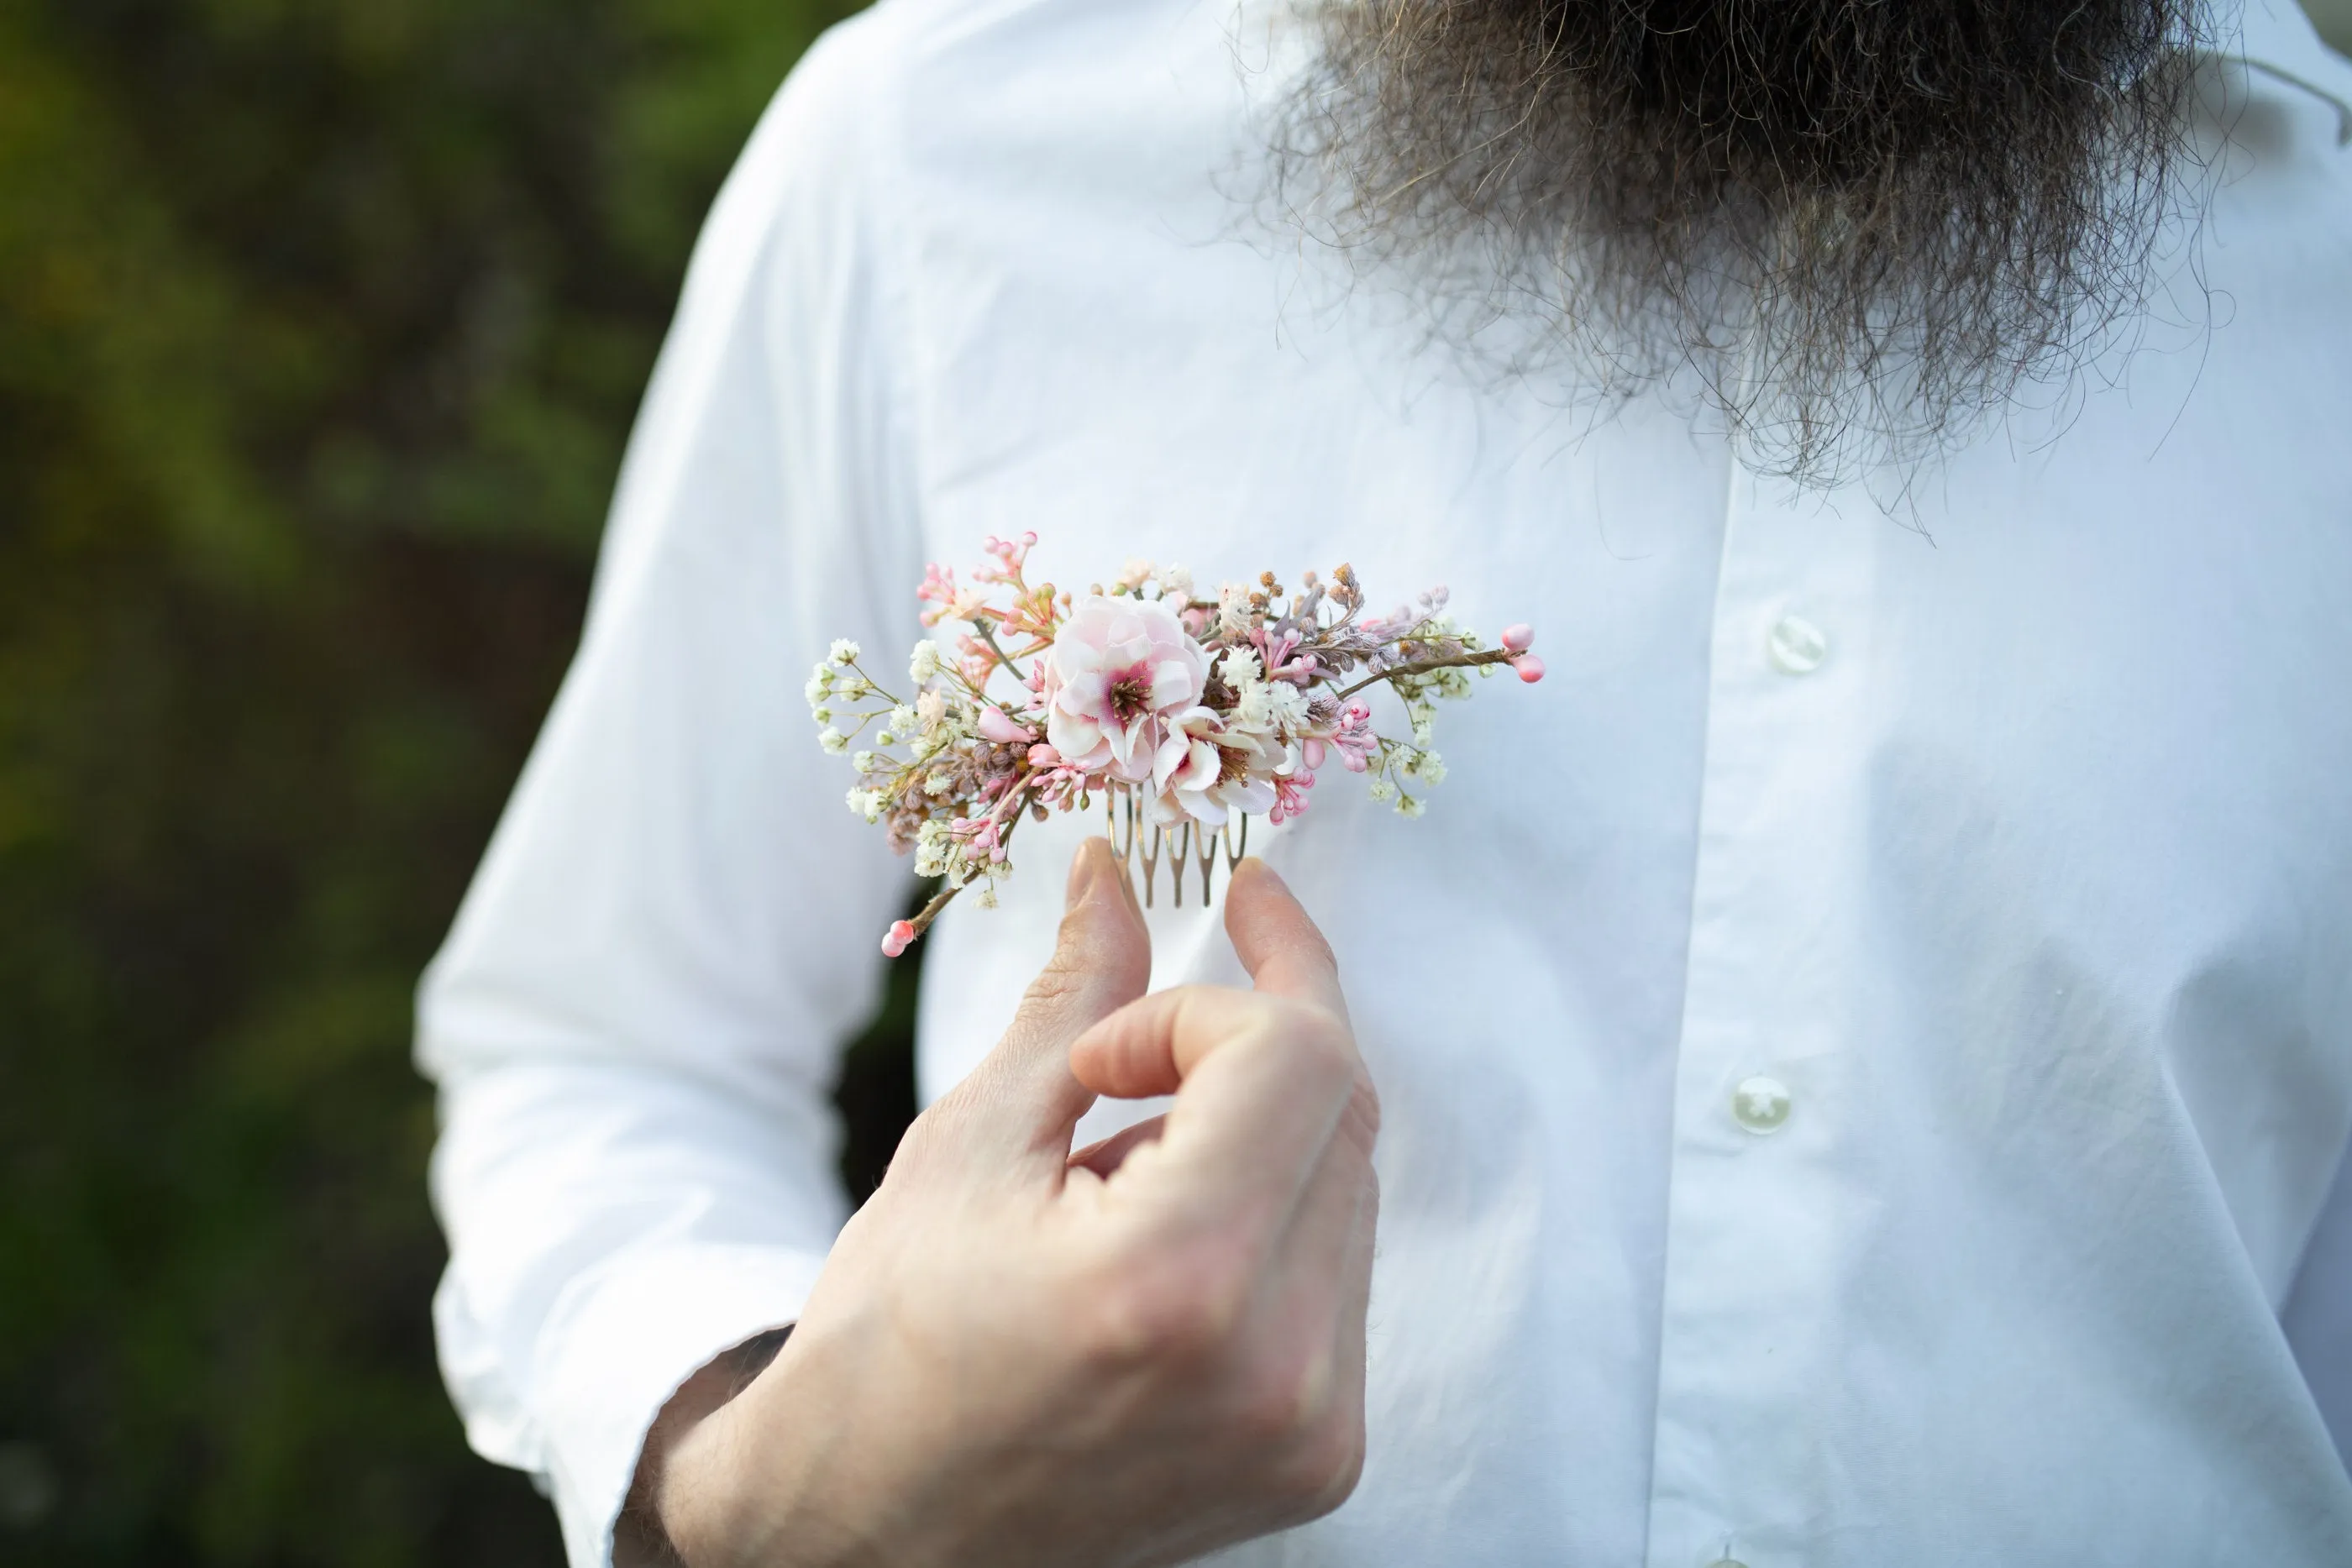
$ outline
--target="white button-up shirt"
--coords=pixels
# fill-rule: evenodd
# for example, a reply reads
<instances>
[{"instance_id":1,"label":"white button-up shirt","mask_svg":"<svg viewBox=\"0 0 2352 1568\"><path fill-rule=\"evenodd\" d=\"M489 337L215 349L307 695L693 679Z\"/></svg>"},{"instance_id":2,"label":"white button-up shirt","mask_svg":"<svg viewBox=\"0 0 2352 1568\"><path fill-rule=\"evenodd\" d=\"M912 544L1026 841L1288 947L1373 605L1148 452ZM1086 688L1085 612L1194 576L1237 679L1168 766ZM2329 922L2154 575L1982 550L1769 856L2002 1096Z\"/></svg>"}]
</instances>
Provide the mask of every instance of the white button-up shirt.
<instances>
[{"instance_id":1,"label":"white button-up shirt","mask_svg":"<svg viewBox=\"0 0 2352 1568\"><path fill-rule=\"evenodd\" d=\"M908 646L923 561L969 562L983 535L1038 531L1042 576L1079 586L1148 555L1213 583L1352 561L1381 601L1444 581L1468 625L1537 622L1548 681L1487 684L1439 723L1451 777L1408 822L1331 771L1302 821L1252 835L1329 933L1386 1113L1363 1482L1332 1517L1229 1554L1232 1564L1927 1564L2352 1563L2352 1494L2324 1412L2352 1412L2352 1187L2334 1189L2352 1121L2352 75L2287 7L2249 16L2245 57L2213 65L2208 114L2235 127L2210 215L2121 373L1991 430L1887 513L1885 475L1824 498L1759 483L1662 397L1600 417L1557 387L1479 373L1425 346L1408 299L1252 224L1252 130L1304 47L1279 17L1189 0L887 0L820 42L785 89L716 206L628 459L580 654L422 1000L421 1059L445 1092L435 1190L455 1253L436 1309L446 1374L479 1450L547 1478L576 1564L600 1563L649 1417L717 1351L796 1315L843 1215L826 1092L840 1043L870 1007L908 872L843 804L849 769L818 750L800 687L832 638ZM921 1086L935 1095L988 1050L1051 946L1066 855L1090 822L1025 831L1003 908L955 907L931 936L919 1026ZM1154 983L1239 978L1216 919L1161 891Z\"/></svg>"}]
</instances>

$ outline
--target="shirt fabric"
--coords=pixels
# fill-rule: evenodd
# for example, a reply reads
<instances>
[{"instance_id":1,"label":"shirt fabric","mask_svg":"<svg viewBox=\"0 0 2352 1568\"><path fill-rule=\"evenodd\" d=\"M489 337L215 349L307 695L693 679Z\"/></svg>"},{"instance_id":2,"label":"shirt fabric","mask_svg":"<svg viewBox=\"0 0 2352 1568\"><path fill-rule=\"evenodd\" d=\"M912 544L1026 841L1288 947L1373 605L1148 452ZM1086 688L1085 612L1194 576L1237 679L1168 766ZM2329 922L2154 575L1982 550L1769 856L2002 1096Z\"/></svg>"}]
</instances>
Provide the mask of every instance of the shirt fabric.
<instances>
[{"instance_id":1,"label":"shirt fabric","mask_svg":"<svg viewBox=\"0 0 2352 1568\"><path fill-rule=\"evenodd\" d=\"M1220 1557L1230 1565L1643 1564L1648 1568L2352 1562L2352 1490L2324 1420L2352 1417L2352 1185L2336 1186L2352 1112L2352 75L2289 6L2257 7L2209 84L2233 128L2206 226L2174 250L2138 354L2074 397L2019 409L1886 510L1884 473L1823 497L1759 481L1663 394L1603 412L1432 350L1405 298L1251 216L1252 129L1305 57L1296 24L1254 0L887 0L824 37L788 82L715 206L626 462L579 655L421 1001L420 1058L444 1096L433 1183L454 1254L436 1310L446 1374L479 1452L544 1478L575 1564L602 1564L646 1426L671 1391L716 1352L796 1316L844 1214L827 1092L841 1043L870 1009L910 873L842 803L851 770L818 749L801 686L834 637L856 637L886 668L913 642L923 562L971 563L984 535L1038 532L1032 575L1079 586L1146 555L1214 583L1353 562L1380 608L1444 581L1465 624L1536 623L1547 681L1488 683L1439 716L1450 778L1405 821L1333 768L1301 821L1251 834L1330 936L1385 1114L1362 1484L1333 1516ZM987 1051L1053 944L1067 855L1096 819L1024 830L1001 909L959 903L927 940L919 1082L932 1097ZM1214 913L1167 905L1153 910L1154 985L1241 979ZM1098 1106L1082 1139L1139 1113Z\"/></svg>"}]
</instances>

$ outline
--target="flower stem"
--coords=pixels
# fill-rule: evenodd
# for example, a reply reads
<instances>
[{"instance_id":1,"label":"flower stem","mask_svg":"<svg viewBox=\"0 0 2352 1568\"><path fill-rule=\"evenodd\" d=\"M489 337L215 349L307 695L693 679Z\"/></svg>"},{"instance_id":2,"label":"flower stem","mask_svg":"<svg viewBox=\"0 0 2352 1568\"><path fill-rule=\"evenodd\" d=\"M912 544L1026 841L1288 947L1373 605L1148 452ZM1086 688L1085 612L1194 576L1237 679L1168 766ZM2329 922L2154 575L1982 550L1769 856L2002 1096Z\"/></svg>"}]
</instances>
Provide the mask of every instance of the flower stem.
<instances>
[{"instance_id":1,"label":"flower stem","mask_svg":"<svg viewBox=\"0 0 2352 1568\"><path fill-rule=\"evenodd\" d=\"M1027 677L1003 650L996 641L992 623L984 619L972 622L982 640L995 656L1002 666L1013 675L1016 680L1025 685Z\"/></svg>"},{"instance_id":2,"label":"flower stem","mask_svg":"<svg viewBox=\"0 0 2352 1568\"><path fill-rule=\"evenodd\" d=\"M854 670L873 694L893 708L900 705L900 700L875 682L857 661L852 660L846 667Z\"/></svg>"},{"instance_id":3,"label":"flower stem","mask_svg":"<svg viewBox=\"0 0 2352 1568\"><path fill-rule=\"evenodd\" d=\"M909 921L917 936L920 936L961 890L957 884L948 884L929 899L919 912Z\"/></svg>"},{"instance_id":4,"label":"flower stem","mask_svg":"<svg viewBox=\"0 0 2352 1568\"><path fill-rule=\"evenodd\" d=\"M1454 656L1423 659L1401 664L1365 678L1338 694L1338 700L1341 701L1376 684L1403 676L1430 673L1447 668L1471 667L1507 662L1518 655L1507 649L1496 648Z\"/></svg>"},{"instance_id":5,"label":"flower stem","mask_svg":"<svg viewBox=\"0 0 2352 1568\"><path fill-rule=\"evenodd\" d=\"M950 883L934 894L909 922L916 935L920 936L964 887L970 883L961 884ZM1027 811L1030 793L1025 779L1012 791L1020 798L1020 804L1016 806L999 835L999 844L1009 845L1010 839Z\"/></svg>"}]
</instances>

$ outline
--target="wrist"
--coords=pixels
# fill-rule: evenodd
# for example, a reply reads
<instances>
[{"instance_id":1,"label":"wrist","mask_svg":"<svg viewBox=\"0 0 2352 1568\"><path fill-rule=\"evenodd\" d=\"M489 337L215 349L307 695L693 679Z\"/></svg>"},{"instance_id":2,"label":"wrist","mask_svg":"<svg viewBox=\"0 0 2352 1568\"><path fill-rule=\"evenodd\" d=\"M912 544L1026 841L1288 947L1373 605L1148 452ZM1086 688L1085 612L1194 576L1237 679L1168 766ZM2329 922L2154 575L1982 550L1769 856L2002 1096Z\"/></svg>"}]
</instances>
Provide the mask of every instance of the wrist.
<instances>
[{"instance_id":1,"label":"wrist","mask_svg":"<svg viewBox=\"0 0 2352 1568\"><path fill-rule=\"evenodd\" d=\"M728 1497L729 1482L714 1468L731 1445L715 1440L730 1422L720 1419L773 1361L793 1330L790 1325L760 1333L712 1359L678 1387L656 1416L645 1438L633 1483L614 1534L615 1568L724 1568L728 1561L714 1550L732 1538L727 1531L707 1528L703 1518Z\"/></svg>"},{"instance_id":2,"label":"wrist","mask_svg":"<svg viewBox=\"0 0 2352 1568\"><path fill-rule=\"evenodd\" d=\"M839 1430L828 1424L810 1425L809 1412L850 1410L845 1390L811 1390L806 1356L774 1353L773 1361L714 1406L696 1412L688 1405L655 1459L649 1441L650 1501L670 1555L663 1562L684 1568L922 1568L871 1528L891 1513L862 1506L864 1492L843 1462Z\"/></svg>"}]
</instances>

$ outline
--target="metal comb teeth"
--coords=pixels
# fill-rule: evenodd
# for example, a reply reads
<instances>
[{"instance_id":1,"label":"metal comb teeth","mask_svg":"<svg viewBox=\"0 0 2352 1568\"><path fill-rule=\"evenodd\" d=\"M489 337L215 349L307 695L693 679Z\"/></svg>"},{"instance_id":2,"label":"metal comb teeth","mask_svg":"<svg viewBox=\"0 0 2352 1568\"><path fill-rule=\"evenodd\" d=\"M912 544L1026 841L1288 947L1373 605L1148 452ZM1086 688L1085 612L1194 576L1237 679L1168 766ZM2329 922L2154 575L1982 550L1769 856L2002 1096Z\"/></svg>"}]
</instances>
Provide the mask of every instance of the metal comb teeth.
<instances>
[{"instance_id":1,"label":"metal comb teeth","mask_svg":"<svg viewBox=\"0 0 2352 1568\"><path fill-rule=\"evenodd\" d=\"M1246 854L1248 816L1234 812L1223 827L1213 831L1188 821L1172 829L1145 822L1139 801L1132 789L1121 788L1106 794L1106 812L1112 848L1130 874L1135 862L1141 861L1143 901L1148 909L1154 904L1157 872L1164 852L1171 873L1172 905L1181 909L1188 863L1199 871L1201 907L1207 908L1213 900L1214 869L1222 857L1230 873Z\"/></svg>"}]
</instances>

